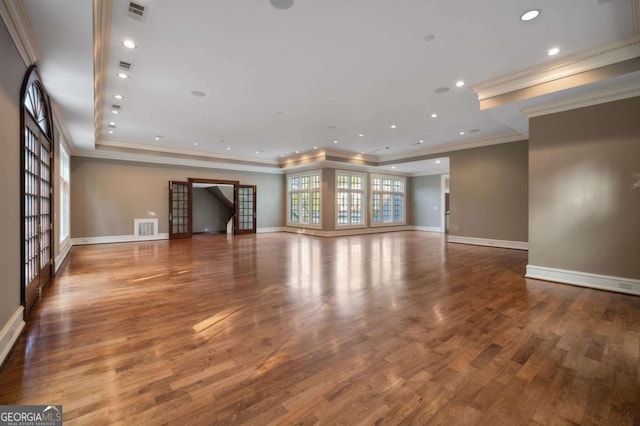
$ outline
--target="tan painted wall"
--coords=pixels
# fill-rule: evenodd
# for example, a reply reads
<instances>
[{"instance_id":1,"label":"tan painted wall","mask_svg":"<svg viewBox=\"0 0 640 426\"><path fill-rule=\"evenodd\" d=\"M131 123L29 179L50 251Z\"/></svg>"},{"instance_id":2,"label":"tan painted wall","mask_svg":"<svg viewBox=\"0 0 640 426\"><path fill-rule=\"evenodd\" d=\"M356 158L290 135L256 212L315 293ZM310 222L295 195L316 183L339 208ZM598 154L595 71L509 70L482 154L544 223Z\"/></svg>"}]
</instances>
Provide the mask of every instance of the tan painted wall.
<instances>
[{"instance_id":1,"label":"tan painted wall","mask_svg":"<svg viewBox=\"0 0 640 426\"><path fill-rule=\"evenodd\" d=\"M242 184L257 185L257 228L284 226L285 190L285 175L274 174L243 172L108 160L78 157L72 157L71 166L71 238L126 235L133 235L133 222L135 218L159 217L159 233L168 233L168 184L169 180L184 181L190 178L237 180Z\"/></svg>"},{"instance_id":2,"label":"tan painted wall","mask_svg":"<svg viewBox=\"0 0 640 426\"><path fill-rule=\"evenodd\" d=\"M411 198L414 200L409 209L412 213L412 221L410 225L441 228L442 224L442 200L441 175L429 175L425 176L418 176L410 178L411 184Z\"/></svg>"},{"instance_id":3,"label":"tan painted wall","mask_svg":"<svg viewBox=\"0 0 640 426\"><path fill-rule=\"evenodd\" d=\"M2 153L0 157L0 179L2 183L0 191L0 330L20 306L20 231L21 227L20 210L21 201L20 184L20 114L19 101L21 84L26 72L26 68L3 22L0 18L0 149Z\"/></svg>"},{"instance_id":4,"label":"tan painted wall","mask_svg":"<svg viewBox=\"0 0 640 426\"><path fill-rule=\"evenodd\" d=\"M614 102L530 119L530 242L529 263L533 265L622 277L640 279L640 97Z\"/></svg>"},{"instance_id":5,"label":"tan painted wall","mask_svg":"<svg viewBox=\"0 0 640 426\"><path fill-rule=\"evenodd\" d=\"M451 152L450 157L450 235L457 236L526 242L528 238L528 145L527 141L516 142Z\"/></svg>"}]
</instances>

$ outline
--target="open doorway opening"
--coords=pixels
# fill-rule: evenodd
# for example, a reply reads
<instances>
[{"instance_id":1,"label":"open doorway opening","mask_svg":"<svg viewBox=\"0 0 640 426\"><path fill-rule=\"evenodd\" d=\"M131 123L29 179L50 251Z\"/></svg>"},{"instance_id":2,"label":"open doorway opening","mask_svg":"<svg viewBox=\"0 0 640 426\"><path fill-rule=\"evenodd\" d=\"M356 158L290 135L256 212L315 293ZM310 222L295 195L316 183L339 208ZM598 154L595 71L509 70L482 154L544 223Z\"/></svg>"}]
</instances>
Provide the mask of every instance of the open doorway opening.
<instances>
[{"instance_id":1,"label":"open doorway opening","mask_svg":"<svg viewBox=\"0 0 640 426\"><path fill-rule=\"evenodd\" d=\"M192 185L193 209L192 213L193 217L192 230L193 234L214 234L225 233L229 230L233 233L233 222L235 207L234 184L226 184L195 182Z\"/></svg>"}]
</instances>

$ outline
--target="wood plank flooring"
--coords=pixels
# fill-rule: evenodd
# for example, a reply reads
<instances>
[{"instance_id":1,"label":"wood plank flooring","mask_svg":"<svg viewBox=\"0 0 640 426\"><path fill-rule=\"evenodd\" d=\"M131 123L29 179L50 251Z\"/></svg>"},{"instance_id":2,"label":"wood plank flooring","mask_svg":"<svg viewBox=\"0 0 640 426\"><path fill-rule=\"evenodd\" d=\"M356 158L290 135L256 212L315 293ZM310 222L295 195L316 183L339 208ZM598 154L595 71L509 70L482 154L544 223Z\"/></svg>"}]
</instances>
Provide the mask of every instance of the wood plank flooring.
<instances>
[{"instance_id":1,"label":"wood plank flooring","mask_svg":"<svg viewBox=\"0 0 640 426\"><path fill-rule=\"evenodd\" d=\"M444 243L439 233L401 232L327 239L288 234L268 234L237 236L199 236L191 240L165 241L76 247L34 311L26 330L0 374L0 404L63 404L65 425L241 424L268 425L342 424L347 425L445 424L450 425L591 424L640 425L640 297L524 279L527 252Z\"/></svg>"}]
</instances>

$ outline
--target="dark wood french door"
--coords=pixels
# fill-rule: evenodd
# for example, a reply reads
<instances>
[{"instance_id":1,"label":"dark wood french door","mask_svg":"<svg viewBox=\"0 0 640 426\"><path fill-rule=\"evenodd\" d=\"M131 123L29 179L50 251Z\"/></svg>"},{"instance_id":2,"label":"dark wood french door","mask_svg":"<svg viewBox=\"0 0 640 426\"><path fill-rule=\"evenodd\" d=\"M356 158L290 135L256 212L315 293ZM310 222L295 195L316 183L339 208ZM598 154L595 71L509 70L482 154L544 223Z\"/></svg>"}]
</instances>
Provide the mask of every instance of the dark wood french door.
<instances>
[{"instance_id":1,"label":"dark wood french door","mask_svg":"<svg viewBox=\"0 0 640 426\"><path fill-rule=\"evenodd\" d=\"M191 182L183 182L171 181L169 184L169 239L191 238L192 234L191 211Z\"/></svg>"},{"instance_id":2,"label":"dark wood french door","mask_svg":"<svg viewBox=\"0 0 640 426\"><path fill-rule=\"evenodd\" d=\"M236 205L236 233L239 234L256 233L256 186L252 185L238 185Z\"/></svg>"},{"instance_id":3,"label":"dark wood french door","mask_svg":"<svg viewBox=\"0 0 640 426\"><path fill-rule=\"evenodd\" d=\"M51 277L52 261L52 252L51 243L52 239L51 188L51 143L31 117L27 115L24 128L24 252L25 277L24 282L24 305L27 314L38 298L41 290L49 281Z\"/></svg>"}]
</instances>

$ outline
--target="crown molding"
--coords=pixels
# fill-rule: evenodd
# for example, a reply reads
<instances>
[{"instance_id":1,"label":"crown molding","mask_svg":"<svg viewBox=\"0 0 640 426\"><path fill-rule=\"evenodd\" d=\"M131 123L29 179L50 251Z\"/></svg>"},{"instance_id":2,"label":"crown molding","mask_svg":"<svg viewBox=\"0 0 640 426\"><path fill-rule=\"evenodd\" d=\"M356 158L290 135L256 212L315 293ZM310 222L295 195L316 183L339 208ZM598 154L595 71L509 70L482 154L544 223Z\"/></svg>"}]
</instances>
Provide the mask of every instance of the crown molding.
<instances>
[{"instance_id":1,"label":"crown molding","mask_svg":"<svg viewBox=\"0 0 640 426\"><path fill-rule=\"evenodd\" d=\"M27 67L35 63L42 58L42 52L25 7L21 0L0 0L0 14L10 34L23 61Z\"/></svg>"},{"instance_id":2,"label":"crown molding","mask_svg":"<svg viewBox=\"0 0 640 426\"><path fill-rule=\"evenodd\" d=\"M266 167L280 167L279 162L271 159L257 159L249 158L237 155L220 153L213 153L195 149L183 148L177 148L159 145L151 145L123 139L105 138L99 138L96 143L96 147L107 147L114 151L120 150L125 151L125 150L138 152L152 155L155 154L165 156L181 156L195 158L199 160L210 161L246 163L256 165L263 165Z\"/></svg>"},{"instance_id":3,"label":"crown molding","mask_svg":"<svg viewBox=\"0 0 640 426\"><path fill-rule=\"evenodd\" d=\"M63 139L62 143L70 154L74 154L76 148L70 133L67 122L63 114L61 107L56 103L52 101L51 107L54 125L62 135Z\"/></svg>"},{"instance_id":4,"label":"crown molding","mask_svg":"<svg viewBox=\"0 0 640 426\"><path fill-rule=\"evenodd\" d=\"M584 95L528 107L519 110L529 118L585 107L606 103L633 97L640 96L640 82L635 82L631 84L622 85L597 91Z\"/></svg>"},{"instance_id":5,"label":"crown molding","mask_svg":"<svg viewBox=\"0 0 640 426\"><path fill-rule=\"evenodd\" d=\"M512 133L460 142L440 145L419 150L389 155L380 156L378 165L387 165L399 163L403 160L412 161L417 161L422 160L434 155L439 154L487 146L526 140L526 136L519 133Z\"/></svg>"},{"instance_id":6,"label":"crown molding","mask_svg":"<svg viewBox=\"0 0 640 426\"><path fill-rule=\"evenodd\" d=\"M476 92L479 101L481 101L508 93L567 77L627 60L635 58L640 56L640 34L636 34L631 37L591 48L544 64L532 67L487 81L473 85L472 89ZM640 0L634 0L634 4L639 2Z\"/></svg>"},{"instance_id":7,"label":"crown molding","mask_svg":"<svg viewBox=\"0 0 640 426\"><path fill-rule=\"evenodd\" d=\"M277 167L269 167L268 165L242 164L235 162L229 162L217 161L214 159L204 159L146 154L145 153L113 151L109 150L76 150L73 155L77 157L94 158L99 159L154 164L200 168L238 171L241 172L251 172L275 174L284 174L283 170Z\"/></svg>"},{"instance_id":8,"label":"crown molding","mask_svg":"<svg viewBox=\"0 0 640 426\"><path fill-rule=\"evenodd\" d=\"M110 34L111 30L112 0L93 0L93 36L94 74L94 134L96 142L101 132L103 108L107 77L107 70L109 55Z\"/></svg>"},{"instance_id":9,"label":"crown molding","mask_svg":"<svg viewBox=\"0 0 640 426\"><path fill-rule=\"evenodd\" d=\"M298 166L302 166L311 163L316 163L326 161L331 161L348 164L349 163L367 166L375 165L377 161L377 156L368 155L350 151L338 150L329 148L317 149L319 150L308 151L283 158L279 163L282 168L290 168Z\"/></svg>"}]
</instances>

